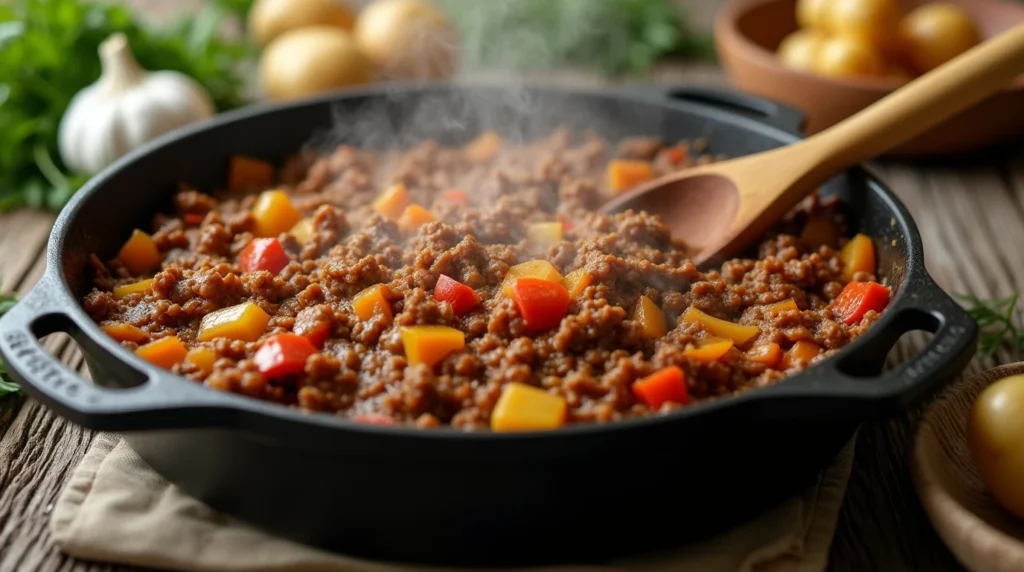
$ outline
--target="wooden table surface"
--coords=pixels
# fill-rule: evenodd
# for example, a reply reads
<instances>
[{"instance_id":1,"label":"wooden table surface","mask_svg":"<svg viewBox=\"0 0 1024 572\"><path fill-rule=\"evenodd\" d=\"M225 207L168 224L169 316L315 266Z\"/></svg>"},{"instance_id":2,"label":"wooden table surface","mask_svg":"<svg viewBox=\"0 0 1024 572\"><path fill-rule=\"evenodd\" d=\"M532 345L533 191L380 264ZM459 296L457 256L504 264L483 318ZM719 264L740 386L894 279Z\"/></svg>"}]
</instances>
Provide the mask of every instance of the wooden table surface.
<instances>
[{"instance_id":1,"label":"wooden table surface","mask_svg":"<svg viewBox=\"0 0 1024 572\"><path fill-rule=\"evenodd\" d=\"M885 162L874 166L910 209L923 235L928 269L946 291L989 297L1009 295L1024 284L1020 248L1024 243L1024 148L997 151L984 157L930 165ZM921 411L916 410L894 420L863 425L858 438L854 468L831 554L831 571L898 570L944 571L961 569L933 532L913 490L908 468L913 432ZM62 555L52 544L48 529L49 513L63 485L96 434L64 421L30 399L7 399L0 403L0 572L44 570L128 570L124 567L78 561ZM0 216L0 287L26 293L42 273L44 246L54 217L50 214L27 210ZM661 84L688 82L720 84L725 81L720 71L708 65L664 65L649 80ZM81 366L81 355L63 337L47 340L47 346L73 366ZM585 74L559 73L543 78L558 83L601 85L605 80ZM992 359L976 358L965 373L969 374L1013 359L1005 350ZM892 354L897 359L921 349L921 336L907 336ZM693 5L699 22L709 21L708 1Z\"/></svg>"}]
</instances>

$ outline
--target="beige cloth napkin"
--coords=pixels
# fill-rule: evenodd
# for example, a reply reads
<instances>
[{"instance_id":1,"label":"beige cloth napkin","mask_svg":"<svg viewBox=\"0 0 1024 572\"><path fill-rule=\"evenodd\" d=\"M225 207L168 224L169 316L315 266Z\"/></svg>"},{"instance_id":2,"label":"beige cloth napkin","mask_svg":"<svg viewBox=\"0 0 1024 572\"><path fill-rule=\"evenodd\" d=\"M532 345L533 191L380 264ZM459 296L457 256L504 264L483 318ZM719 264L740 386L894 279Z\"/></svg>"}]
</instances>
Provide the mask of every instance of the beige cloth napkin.
<instances>
[{"instance_id":1,"label":"beige cloth napkin","mask_svg":"<svg viewBox=\"0 0 1024 572\"><path fill-rule=\"evenodd\" d=\"M54 540L65 553L79 558L168 569L204 572L424 572L437 569L372 562L329 553L278 538L216 512L164 480L116 435L100 434L56 502L51 523ZM705 542L666 555L607 566L530 568L531 572L593 572L698 570L704 572L820 572L827 568L829 551L852 466L854 445L853 438L811 487L765 514Z\"/></svg>"}]
</instances>

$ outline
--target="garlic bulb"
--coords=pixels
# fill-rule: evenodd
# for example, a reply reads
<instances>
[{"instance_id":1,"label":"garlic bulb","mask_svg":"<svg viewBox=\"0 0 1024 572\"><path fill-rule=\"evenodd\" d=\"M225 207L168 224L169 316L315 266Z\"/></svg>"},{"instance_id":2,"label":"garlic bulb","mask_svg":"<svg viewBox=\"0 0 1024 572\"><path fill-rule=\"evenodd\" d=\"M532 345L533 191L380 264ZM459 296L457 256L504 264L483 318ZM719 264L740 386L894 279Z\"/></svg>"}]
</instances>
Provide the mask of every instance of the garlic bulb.
<instances>
[{"instance_id":1,"label":"garlic bulb","mask_svg":"<svg viewBox=\"0 0 1024 572\"><path fill-rule=\"evenodd\" d=\"M58 137L61 158L67 167L77 172L96 173L136 147L181 126L211 117L214 112L212 101L199 84L182 74L171 71L148 72L140 67L130 50L125 35L118 33L105 40L99 49L102 67L101 78L74 96L61 121Z\"/></svg>"}]
</instances>

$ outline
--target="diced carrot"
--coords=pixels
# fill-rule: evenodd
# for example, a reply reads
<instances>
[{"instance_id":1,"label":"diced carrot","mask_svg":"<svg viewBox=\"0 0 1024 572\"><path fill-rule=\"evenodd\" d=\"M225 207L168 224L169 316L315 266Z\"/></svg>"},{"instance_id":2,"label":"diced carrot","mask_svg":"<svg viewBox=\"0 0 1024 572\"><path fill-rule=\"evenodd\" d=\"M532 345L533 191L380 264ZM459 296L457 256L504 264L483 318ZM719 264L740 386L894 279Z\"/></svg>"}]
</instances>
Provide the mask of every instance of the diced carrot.
<instances>
[{"instance_id":1,"label":"diced carrot","mask_svg":"<svg viewBox=\"0 0 1024 572\"><path fill-rule=\"evenodd\" d=\"M668 366L632 384L632 390L636 399L654 409L659 409L665 402L672 402L680 404L685 404L689 401L688 390L685 380L685 373L678 366Z\"/></svg>"},{"instance_id":2,"label":"diced carrot","mask_svg":"<svg viewBox=\"0 0 1024 572\"><path fill-rule=\"evenodd\" d=\"M526 231L526 236L529 241L539 245L548 246L557 243L563 239L563 227L560 222L533 223L527 226Z\"/></svg>"},{"instance_id":3,"label":"diced carrot","mask_svg":"<svg viewBox=\"0 0 1024 572\"><path fill-rule=\"evenodd\" d=\"M290 198L285 192L278 190L270 190L260 194L252 210L255 222L254 227L254 234L258 237L275 237L282 233L290 231L302 218L301 214L294 206Z\"/></svg>"},{"instance_id":4,"label":"diced carrot","mask_svg":"<svg viewBox=\"0 0 1024 572\"><path fill-rule=\"evenodd\" d=\"M461 206L466 206L468 203L468 197L464 191L456 189L452 189L444 192L442 195L443 200Z\"/></svg>"},{"instance_id":5,"label":"diced carrot","mask_svg":"<svg viewBox=\"0 0 1024 572\"><path fill-rule=\"evenodd\" d=\"M496 432L547 430L556 429L564 424L567 416L567 401L562 397L548 392L542 389L521 383L513 382L504 385L500 395L491 414L491 429Z\"/></svg>"},{"instance_id":6,"label":"diced carrot","mask_svg":"<svg viewBox=\"0 0 1024 572\"><path fill-rule=\"evenodd\" d=\"M870 237L863 234L858 234L843 246L840 252L840 258L844 265L844 277L848 280L852 280L855 273L859 272L870 273L874 273L876 266L875 248Z\"/></svg>"},{"instance_id":7,"label":"diced carrot","mask_svg":"<svg viewBox=\"0 0 1024 572\"><path fill-rule=\"evenodd\" d=\"M129 239L122 247L117 256L118 260L134 275L140 275L145 274L160 264L162 258L156 244L148 234L136 228Z\"/></svg>"},{"instance_id":8,"label":"diced carrot","mask_svg":"<svg viewBox=\"0 0 1024 572\"><path fill-rule=\"evenodd\" d=\"M648 161L636 160L619 159L610 161L607 168L608 184L610 189L614 192L620 192L628 190L642 183L653 179L654 175L652 164Z\"/></svg>"},{"instance_id":9,"label":"diced carrot","mask_svg":"<svg viewBox=\"0 0 1024 572\"><path fill-rule=\"evenodd\" d=\"M760 332L759 327L738 324L710 316L691 305L682 316L683 321L690 323L695 322L702 324L705 330L713 336L730 339L737 344L742 344L757 336Z\"/></svg>"},{"instance_id":10,"label":"diced carrot","mask_svg":"<svg viewBox=\"0 0 1024 572\"><path fill-rule=\"evenodd\" d=\"M392 219L398 219L411 202L404 185L399 183L392 186L375 200L372 205L373 210L382 216Z\"/></svg>"},{"instance_id":11,"label":"diced carrot","mask_svg":"<svg viewBox=\"0 0 1024 572\"><path fill-rule=\"evenodd\" d=\"M496 157L500 151L503 143L502 138L495 131L487 131L477 137L464 148L465 155L471 161L480 163L489 161Z\"/></svg>"},{"instance_id":12,"label":"diced carrot","mask_svg":"<svg viewBox=\"0 0 1024 572\"><path fill-rule=\"evenodd\" d=\"M132 342L139 343L148 338L148 333L135 326L130 324L118 322L119 323L110 324L101 326L105 333L120 342L128 341Z\"/></svg>"},{"instance_id":13,"label":"diced carrot","mask_svg":"<svg viewBox=\"0 0 1024 572\"><path fill-rule=\"evenodd\" d=\"M581 268L570 273L563 278L562 285L568 290L570 297L574 298L580 295L592 282L592 275L588 273L585 269Z\"/></svg>"},{"instance_id":14,"label":"diced carrot","mask_svg":"<svg viewBox=\"0 0 1024 572\"><path fill-rule=\"evenodd\" d=\"M257 305L251 301L219 310L206 315L202 318L198 335L199 341L208 341L218 338L225 338L246 341L254 341L260 338L265 332L271 317Z\"/></svg>"},{"instance_id":15,"label":"diced carrot","mask_svg":"<svg viewBox=\"0 0 1024 572\"><path fill-rule=\"evenodd\" d=\"M782 359L783 353L778 343L771 342L756 344L748 351L746 355L749 360L767 365L770 368L777 368Z\"/></svg>"},{"instance_id":16,"label":"diced carrot","mask_svg":"<svg viewBox=\"0 0 1024 572\"><path fill-rule=\"evenodd\" d=\"M228 189L232 192L242 192L259 189L264 189L273 184L275 171L273 165L268 162L241 155L235 155L230 158L228 181Z\"/></svg>"},{"instance_id":17,"label":"diced carrot","mask_svg":"<svg viewBox=\"0 0 1024 572\"><path fill-rule=\"evenodd\" d=\"M850 282L845 287L833 302L833 313L846 324L851 325L859 322L868 311L881 312L887 305L891 291L886 287L874 282Z\"/></svg>"},{"instance_id":18,"label":"diced carrot","mask_svg":"<svg viewBox=\"0 0 1024 572\"><path fill-rule=\"evenodd\" d=\"M424 364L431 367L442 360L451 353L462 350L465 346L465 334L460 330L446 326L432 325L425 326L407 326L401 328L401 335L407 360L411 364Z\"/></svg>"},{"instance_id":19,"label":"diced carrot","mask_svg":"<svg viewBox=\"0 0 1024 572\"><path fill-rule=\"evenodd\" d=\"M294 225L289 232L301 245L305 245L309 243L313 240L317 233L312 220L308 218L304 218Z\"/></svg>"},{"instance_id":20,"label":"diced carrot","mask_svg":"<svg viewBox=\"0 0 1024 572\"><path fill-rule=\"evenodd\" d=\"M184 361L188 351L176 336L169 336L154 341L140 347L136 350L136 354L143 359L155 365L166 369L170 369L175 365Z\"/></svg>"},{"instance_id":21,"label":"diced carrot","mask_svg":"<svg viewBox=\"0 0 1024 572\"><path fill-rule=\"evenodd\" d=\"M712 337L699 341L696 347L688 348L683 351L683 356L689 359L700 362L708 363L716 361L727 354L729 350L733 347L734 343L732 339L716 338Z\"/></svg>"},{"instance_id":22,"label":"diced carrot","mask_svg":"<svg viewBox=\"0 0 1024 572\"><path fill-rule=\"evenodd\" d=\"M357 294L353 299L353 309L356 316L362 321L367 321L371 319L376 315L385 315L390 320L393 316L391 308L385 293L386 284L378 284L369 287Z\"/></svg>"},{"instance_id":23,"label":"diced carrot","mask_svg":"<svg viewBox=\"0 0 1024 572\"><path fill-rule=\"evenodd\" d=\"M215 363L218 357L216 351L210 348L202 347L190 349L186 356L185 361L193 365L204 375L209 375L212 371Z\"/></svg>"},{"instance_id":24,"label":"diced carrot","mask_svg":"<svg viewBox=\"0 0 1024 572\"><path fill-rule=\"evenodd\" d=\"M408 233L417 230L423 225L436 220L431 212L418 204L409 204L404 210L398 221L399 227Z\"/></svg>"},{"instance_id":25,"label":"diced carrot","mask_svg":"<svg viewBox=\"0 0 1024 572\"><path fill-rule=\"evenodd\" d=\"M563 277L549 261L538 259L511 266L502 284L502 291L507 296L511 296L512 290L512 286L518 278L530 277L557 282L561 282Z\"/></svg>"},{"instance_id":26,"label":"diced carrot","mask_svg":"<svg viewBox=\"0 0 1024 572\"><path fill-rule=\"evenodd\" d=\"M115 300L119 300L133 294L144 294L150 292L152 288L153 279L146 279L134 283L113 287L112 294Z\"/></svg>"},{"instance_id":27,"label":"diced carrot","mask_svg":"<svg viewBox=\"0 0 1024 572\"><path fill-rule=\"evenodd\" d=\"M797 342L788 350L784 352L781 362L781 369L786 370L795 367L803 367L809 364L811 360L821 354L822 348L813 342L801 340Z\"/></svg>"},{"instance_id":28,"label":"diced carrot","mask_svg":"<svg viewBox=\"0 0 1024 572\"><path fill-rule=\"evenodd\" d=\"M793 311L798 311L799 309L794 299L790 298L785 300L764 306L764 313L772 315L778 314L782 312Z\"/></svg>"},{"instance_id":29,"label":"diced carrot","mask_svg":"<svg viewBox=\"0 0 1024 572\"><path fill-rule=\"evenodd\" d=\"M641 295L637 302L634 311L634 320L640 324L643 337L649 339L656 339L664 336L667 332L667 327L666 318L663 312L649 297Z\"/></svg>"},{"instance_id":30,"label":"diced carrot","mask_svg":"<svg viewBox=\"0 0 1024 572\"><path fill-rule=\"evenodd\" d=\"M839 236L839 231L834 222L828 218L824 217L810 217L806 222L800 234L800 240L806 247L816 249L820 246L824 245L833 246L838 242Z\"/></svg>"}]
</instances>

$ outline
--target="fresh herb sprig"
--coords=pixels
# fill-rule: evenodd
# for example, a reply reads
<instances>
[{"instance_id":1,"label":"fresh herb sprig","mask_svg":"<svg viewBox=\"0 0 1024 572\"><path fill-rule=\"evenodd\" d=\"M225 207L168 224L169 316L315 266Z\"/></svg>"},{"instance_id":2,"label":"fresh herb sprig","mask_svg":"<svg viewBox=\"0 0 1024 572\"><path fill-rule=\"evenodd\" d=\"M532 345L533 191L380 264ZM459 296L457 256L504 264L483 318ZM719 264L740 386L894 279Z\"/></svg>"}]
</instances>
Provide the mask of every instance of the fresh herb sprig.
<instances>
[{"instance_id":1,"label":"fresh herb sprig","mask_svg":"<svg viewBox=\"0 0 1024 572\"><path fill-rule=\"evenodd\" d=\"M967 304L967 309L971 316L975 318L980 328L980 333L978 345L979 352L984 356L992 356L999 348L1009 345L1016 353L1024 349L1024 328L1016 323L1015 312L1020 296L1019 292L1002 298L986 300L970 294L957 296Z\"/></svg>"},{"instance_id":2,"label":"fresh herb sprig","mask_svg":"<svg viewBox=\"0 0 1024 572\"><path fill-rule=\"evenodd\" d=\"M3 361L0 359L0 400L10 395L18 394L21 390L19 386L8 377ZM2 316L12 308L17 301L16 296L12 293L4 294L0 292L0 316Z\"/></svg>"}]
</instances>

